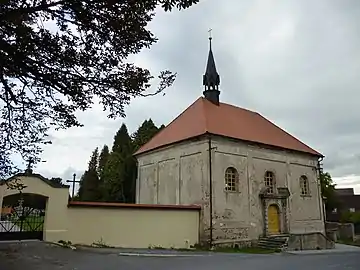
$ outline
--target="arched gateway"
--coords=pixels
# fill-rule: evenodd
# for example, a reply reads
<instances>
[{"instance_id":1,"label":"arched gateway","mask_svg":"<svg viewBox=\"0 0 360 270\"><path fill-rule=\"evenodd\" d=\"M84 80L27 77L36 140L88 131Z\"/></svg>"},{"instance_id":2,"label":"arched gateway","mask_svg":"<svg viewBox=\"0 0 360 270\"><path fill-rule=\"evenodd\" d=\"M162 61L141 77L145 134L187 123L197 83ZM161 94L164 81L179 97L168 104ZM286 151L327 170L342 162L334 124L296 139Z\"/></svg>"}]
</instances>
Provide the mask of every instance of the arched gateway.
<instances>
[{"instance_id":1,"label":"arched gateway","mask_svg":"<svg viewBox=\"0 0 360 270\"><path fill-rule=\"evenodd\" d=\"M45 196L36 194L26 193L19 193L6 196L3 198L1 215L0 220L0 240L15 240L36 239L43 240L43 235L47 198Z\"/></svg>"},{"instance_id":2,"label":"arched gateway","mask_svg":"<svg viewBox=\"0 0 360 270\"><path fill-rule=\"evenodd\" d=\"M0 204L1 208L0 221L0 241L13 240L22 240L35 239L42 240L51 239L52 234L62 232L57 228L64 228L63 224L65 221L62 214L66 208L68 196L68 186L53 182L42 176L37 174L27 173L22 173L14 176L5 181L0 182Z\"/></svg>"}]
</instances>

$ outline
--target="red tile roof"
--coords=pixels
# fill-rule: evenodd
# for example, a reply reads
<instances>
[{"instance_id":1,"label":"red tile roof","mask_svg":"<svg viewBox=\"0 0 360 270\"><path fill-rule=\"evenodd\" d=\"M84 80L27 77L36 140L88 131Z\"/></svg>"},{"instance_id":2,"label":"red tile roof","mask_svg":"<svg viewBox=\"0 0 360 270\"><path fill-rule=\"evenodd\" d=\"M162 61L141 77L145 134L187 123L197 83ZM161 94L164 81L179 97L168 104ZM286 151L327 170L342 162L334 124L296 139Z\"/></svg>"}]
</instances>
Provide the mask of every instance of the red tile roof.
<instances>
[{"instance_id":1,"label":"red tile roof","mask_svg":"<svg viewBox=\"0 0 360 270\"><path fill-rule=\"evenodd\" d=\"M318 156L323 155L303 143L262 116L258 113L221 102L219 106L213 104L201 96L181 114L147 143L140 148L135 154L136 155L178 142L208 133L246 141L298 151Z\"/></svg>"}]
</instances>

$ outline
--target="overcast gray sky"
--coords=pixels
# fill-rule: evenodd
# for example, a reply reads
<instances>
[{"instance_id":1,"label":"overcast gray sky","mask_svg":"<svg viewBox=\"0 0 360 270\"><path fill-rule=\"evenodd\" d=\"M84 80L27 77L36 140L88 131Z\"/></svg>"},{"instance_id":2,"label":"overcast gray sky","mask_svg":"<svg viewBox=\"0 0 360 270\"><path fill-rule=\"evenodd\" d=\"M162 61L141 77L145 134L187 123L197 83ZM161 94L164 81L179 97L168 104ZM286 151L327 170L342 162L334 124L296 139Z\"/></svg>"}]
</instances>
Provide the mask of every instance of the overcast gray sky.
<instances>
[{"instance_id":1,"label":"overcast gray sky","mask_svg":"<svg viewBox=\"0 0 360 270\"><path fill-rule=\"evenodd\" d=\"M213 28L213 47L217 68L221 78L221 101L257 111L326 156L324 161L325 169L329 171L340 186L354 186L360 194L360 100L360 0L271 0L202 0L199 4L187 10L169 13L159 12L150 27L160 40L156 45L133 58L136 63L153 71L155 76L160 70L169 69L179 74L175 83L164 95L135 99L127 109L127 119L108 120L100 107L95 106L93 110L78 115L85 127L52 133L54 143L46 148L42 158L48 162L38 165L36 170L48 177L59 176L68 180L75 171L79 175L86 167L92 150L97 146L101 147L105 143L111 145L115 133L123 121L127 124L130 131L134 131L145 119L150 117L158 124L167 124L203 93L202 78L205 68L208 50L208 29Z\"/></svg>"}]
</instances>

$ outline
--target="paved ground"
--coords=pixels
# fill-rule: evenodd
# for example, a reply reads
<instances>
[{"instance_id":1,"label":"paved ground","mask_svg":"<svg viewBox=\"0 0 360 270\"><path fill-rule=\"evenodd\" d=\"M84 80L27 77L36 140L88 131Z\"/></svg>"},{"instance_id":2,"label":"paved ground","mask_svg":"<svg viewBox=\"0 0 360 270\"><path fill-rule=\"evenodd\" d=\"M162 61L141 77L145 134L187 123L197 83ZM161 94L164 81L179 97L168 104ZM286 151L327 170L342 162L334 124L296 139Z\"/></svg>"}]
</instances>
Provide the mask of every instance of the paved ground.
<instances>
[{"instance_id":1,"label":"paved ground","mask_svg":"<svg viewBox=\"0 0 360 270\"><path fill-rule=\"evenodd\" d=\"M210 270L224 270L241 269L254 270L258 269L267 270L295 270L314 269L318 270L327 269L350 269L359 270L360 260L360 253L355 251L353 252L311 255L294 255L286 254L264 255L240 254L223 254L217 253L212 255L204 254L194 257L149 257L119 256L116 252L110 253L98 253L86 251L76 251L38 242L14 244L8 244L0 243L0 270L50 270L56 270L60 269L65 270L116 270L120 269L133 270L181 270L185 269Z\"/></svg>"},{"instance_id":2,"label":"paved ground","mask_svg":"<svg viewBox=\"0 0 360 270\"><path fill-rule=\"evenodd\" d=\"M303 255L310 254L314 255L319 254L324 254L343 253L347 253L358 252L360 256L360 247L336 243L335 245L335 249L327 250L313 250L295 251L289 251L288 253L296 255Z\"/></svg>"}]
</instances>

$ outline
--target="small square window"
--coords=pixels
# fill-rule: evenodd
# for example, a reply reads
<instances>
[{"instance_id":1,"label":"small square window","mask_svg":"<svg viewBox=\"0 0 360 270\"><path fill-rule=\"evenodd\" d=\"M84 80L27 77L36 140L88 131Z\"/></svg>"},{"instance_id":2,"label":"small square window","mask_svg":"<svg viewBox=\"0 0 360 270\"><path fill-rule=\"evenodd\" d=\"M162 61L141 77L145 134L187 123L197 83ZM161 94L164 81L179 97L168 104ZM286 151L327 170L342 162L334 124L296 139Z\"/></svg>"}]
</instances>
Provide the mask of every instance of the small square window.
<instances>
[{"instance_id":1,"label":"small square window","mask_svg":"<svg viewBox=\"0 0 360 270\"><path fill-rule=\"evenodd\" d=\"M349 210L352 214L353 213L355 212L355 208L349 208Z\"/></svg>"},{"instance_id":2,"label":"small square window","mask_svg":"<svg viewBox=\"0 0 360 270\"><path fill-rule=\"evenodd\" d=\"M332 211L332 213L337 213L337 208L334 208Z\"/></svg>"}]
</instances>

